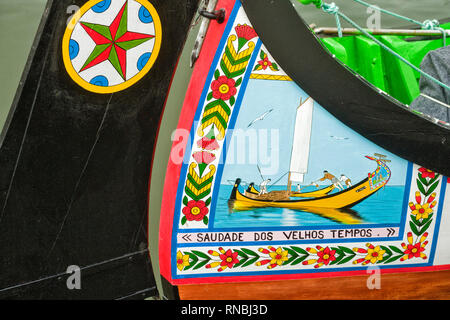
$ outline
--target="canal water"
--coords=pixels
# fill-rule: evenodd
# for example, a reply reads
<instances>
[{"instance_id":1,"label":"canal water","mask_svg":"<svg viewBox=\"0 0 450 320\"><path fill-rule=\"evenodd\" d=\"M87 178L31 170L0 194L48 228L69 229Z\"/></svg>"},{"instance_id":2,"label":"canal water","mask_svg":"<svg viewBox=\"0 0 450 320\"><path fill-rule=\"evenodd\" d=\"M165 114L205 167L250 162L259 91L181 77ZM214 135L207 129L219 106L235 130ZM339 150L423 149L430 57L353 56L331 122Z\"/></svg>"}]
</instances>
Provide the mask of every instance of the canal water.
<instances>
[{"instance_id":1,"label":"canal water","mask_svg":"<svg viewBox=\"0 0 450 320\"><path fill-rule=\"evenodd\" d=\"M0 128L3 127L20 80L41 16L47 0L0 0L0 110ZM366 1L381 7L415 19L421 21L428 19L441 19L450 17L450 0L366 0ZM309 24L314 23L318 26L336 27L334 17L317 9L312 5L304 6L294 0L291 0L298 11ZM334 0L341 10L362 26L366 26L370 14L364 6L358 4L351 0ZM400 27L409 24L405 22L383 14L380 21L382 27ZM343 23L344 27L348 25Z\"/></svg>"}]
</instances>

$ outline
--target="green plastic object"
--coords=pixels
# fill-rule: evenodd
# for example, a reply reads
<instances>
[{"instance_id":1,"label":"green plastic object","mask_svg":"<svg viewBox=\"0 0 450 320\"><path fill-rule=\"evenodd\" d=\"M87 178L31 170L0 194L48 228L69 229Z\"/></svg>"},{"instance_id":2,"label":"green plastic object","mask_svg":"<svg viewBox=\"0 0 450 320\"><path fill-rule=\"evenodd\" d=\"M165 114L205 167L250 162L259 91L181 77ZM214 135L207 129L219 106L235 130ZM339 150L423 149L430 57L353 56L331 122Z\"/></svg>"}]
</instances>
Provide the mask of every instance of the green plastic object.
<instances>
[{"instance_id":1,"label":"green plastic object","mask_svg":"<svg viewBox=\"0 0 450 320\"><path fill-rule=\"evenodd\" d=\"M296 0L305 5L314 4L317 8L321 8L322 2L322 0Z\"/></svg>"},{"instance_id":2,"label":"green plastic object","mask_svg":"<svg viewBox=\"0 0 450 320\"><path fill-rule=\"evenodd\" d=\"M420 74L391 54L367 37L366 36L353 36L321 38L322 43L336 58L356 73L362 76L369 82L398 100L403 103L408 105L420 94L419 87ZM412 41L411 37L401 36L375 36L379 41L402 56L418 68L423 59L428 52L442 47L442 38L437 38L430 40L418 40ZM450 29L450 23L440 25L445 29Z\"/></svg>"}]
</instances>

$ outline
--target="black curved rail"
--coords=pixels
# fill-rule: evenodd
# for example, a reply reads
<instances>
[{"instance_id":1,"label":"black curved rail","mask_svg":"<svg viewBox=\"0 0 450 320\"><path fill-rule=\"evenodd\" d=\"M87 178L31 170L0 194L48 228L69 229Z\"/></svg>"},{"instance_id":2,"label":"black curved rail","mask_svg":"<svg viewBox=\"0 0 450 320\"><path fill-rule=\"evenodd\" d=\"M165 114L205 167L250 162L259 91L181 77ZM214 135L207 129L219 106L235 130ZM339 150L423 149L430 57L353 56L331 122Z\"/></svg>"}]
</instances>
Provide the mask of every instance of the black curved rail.
<instances>
[{"instance_id":1,"label":"black curved rail","mask_svg":"<svg viewBox=\"0 0 450 320\"><path fill-rule=\"evenodd\" d=\"M450 130L408 110L405 106L383 93L333 58L309 29L307 25L298 15L290 1L256 0L241 0L249 19L266 47L274 58L291 78L315 100L335 117L360 134L378 145L403 158L450 177Z\"/></svg>"}]
</instances>

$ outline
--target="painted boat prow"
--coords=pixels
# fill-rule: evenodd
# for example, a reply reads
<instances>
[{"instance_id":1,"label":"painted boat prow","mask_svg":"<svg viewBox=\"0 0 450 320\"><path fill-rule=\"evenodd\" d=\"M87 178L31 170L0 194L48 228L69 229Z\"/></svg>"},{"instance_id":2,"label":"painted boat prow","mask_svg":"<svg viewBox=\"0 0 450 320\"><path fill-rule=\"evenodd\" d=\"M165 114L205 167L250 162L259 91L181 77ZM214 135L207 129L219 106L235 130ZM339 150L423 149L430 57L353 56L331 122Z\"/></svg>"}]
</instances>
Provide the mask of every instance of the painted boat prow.
<instances>
[{"instance_id":1,"label":"painted boat prow","mask_svg":"<svg viewBox=\"0 0 450 320\"><path fill-rule=\"evenodd\" d=\"M176 162L169 158L162 204L159 248L161 275L183 299L208 297L213 288L223 288L226 297L271 297L298 298L301 291L303 297L319 297L299 290L305 282L319 288L323 283L334 297L392 297L391 291L404 297L411 293L409 279L418 279L423 271L436 271L426 280L438 284L441 276L449 280L450 258L445 244L448 240L450 206L449 181L449 130L445 125L413 112L404 105L369 84L330 55L297 14L289 1L219 0L216 9L225 8L227 13L223 26L212 22L205 41L206 49L200 53L182 108L178 128L188 131L189 139L183 141L183 161ZM257 200L258 190L251 189L242 194L238 188L242 181L278 180L290 169L282 164L289 159L292 133L298 101L309 97L314 101L306 181L314 181L325 169L360 182L340 192L329 193L322 197L284 200ZM278 163L265 162L267 171L258 163L236 163L232 147L238 131L252 126L258 131L279 129L280 142ZM366 289L366 268L376 266L397 281L376 292L363 292L356 290L356 282ZM371 173L364 155L375 154L368 159L377 161L377 168ZM329 286L338 276L346 285L333 289ZM254 118L272 109L266 119L254 123ZM245 146L240 150L251 150L260 140ZM411 254L411 247L423 248L418 254ZM429 291L441 296L428 281ZM174 143L172 152L180 152L179 144ZM450 288L450 281L445 281L446 288ZM442 154L437 154L442 144ZM228 184L235 179L234 186Z\"/></svg>"}]
</instances>

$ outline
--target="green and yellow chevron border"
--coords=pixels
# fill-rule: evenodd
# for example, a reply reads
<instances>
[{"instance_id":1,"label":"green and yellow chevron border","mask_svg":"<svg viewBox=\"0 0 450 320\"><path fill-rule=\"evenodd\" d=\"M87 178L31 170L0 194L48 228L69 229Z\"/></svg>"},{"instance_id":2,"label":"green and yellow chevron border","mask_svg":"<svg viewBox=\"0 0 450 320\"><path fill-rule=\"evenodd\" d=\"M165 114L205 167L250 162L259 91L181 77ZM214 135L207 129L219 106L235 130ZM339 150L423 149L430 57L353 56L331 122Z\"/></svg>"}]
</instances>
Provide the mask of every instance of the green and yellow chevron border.
<instances>
[{"instance_id":1,"label":"green and yellow chevron border","mask_svg":"<svg viewBox=\"0 0 450 320\"><path fill-rule=\"evenodd\" d=\"M184 190L181 226L186 226L191 221L203 222L204 225L208 225L211 199L210 195L216 171L215 162L221 150L238 92L242 83L244 75L249 66L249 62L255 48L255 43L252 39L257 38L257 34L248 23L235 25L234 32L228 36L225 47L209 87L205 103L196 133L197 137L196 144L200 150L192 153L188 169Z\"/></svg>"}]
</instances>

